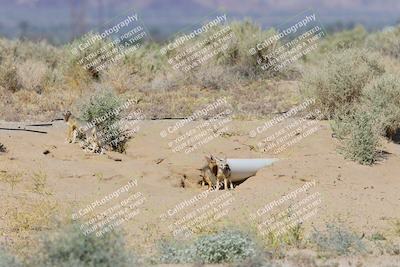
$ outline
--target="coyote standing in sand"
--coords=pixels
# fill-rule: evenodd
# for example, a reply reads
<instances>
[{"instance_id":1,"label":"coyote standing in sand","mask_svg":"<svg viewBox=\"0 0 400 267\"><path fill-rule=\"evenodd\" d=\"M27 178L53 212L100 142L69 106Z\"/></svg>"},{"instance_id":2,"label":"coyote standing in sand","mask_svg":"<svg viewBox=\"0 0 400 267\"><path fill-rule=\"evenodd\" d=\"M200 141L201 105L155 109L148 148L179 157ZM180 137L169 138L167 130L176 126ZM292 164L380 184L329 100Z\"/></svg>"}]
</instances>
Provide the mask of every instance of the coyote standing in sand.
<instances>
[{"instance_id":1,"label":"coyote standing in sand","mask_svg":"<svg viewBox=\"0 0 400 267\"><path fill-rule=\"evenodd\" d=\"M217 190L218 190L223 181L224 185L224 189L227 190L228 190L228 184L229 182L230 189L234 189L233 184L231 180L231 170L228 164L226 159L217 159L217 184Z\"/></svg>"},{"instance_id":2,"label":"coyote standing in sand","mask_svg":"<svg viewBox=\"0 0 400 267\"><path fill-rule=\"evenodd\" d=\"M69 111L67 111L63 114L64 116L64 121L68 124L67 133L67 137L66 141L70 143L76 143L76 138L84 139L87 143L89 148L94 152L98 151L102 152L101 146L97 134L97 130L96 126L86 129L85 128L86 123L80 120L76 117ZM81 144L82 148L86 146Z\"/></svg>"},{"instance_id":3,"label":"coyote standing in sand","mask_svg":"<svg viewBox=\"0 0 400 267\"><path fill-rule=\"evenodd\" d=\"M202 180L202 188L207 182L208 188L208 189L212 188L212 187L217 185L217 178L218 168L216 159L211 155L210 157L205 156L207 163L202 169L201 167L200 171L203 173L201 175L203 179Z\"/></svg>"}]
</instances>

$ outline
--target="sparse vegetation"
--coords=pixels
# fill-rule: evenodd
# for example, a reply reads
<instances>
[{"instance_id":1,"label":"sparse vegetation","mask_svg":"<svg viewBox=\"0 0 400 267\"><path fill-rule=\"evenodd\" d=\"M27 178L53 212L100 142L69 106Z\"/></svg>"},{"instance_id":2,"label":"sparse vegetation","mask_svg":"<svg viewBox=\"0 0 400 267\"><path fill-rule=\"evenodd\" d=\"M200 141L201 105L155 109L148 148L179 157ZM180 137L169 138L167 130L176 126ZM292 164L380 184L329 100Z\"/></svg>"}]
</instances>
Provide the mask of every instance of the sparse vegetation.
<instances>
[{"instance_id":1,"label":"sparse vegetation","mask_svg":"<svg viewBox=\"0 0 400 267\"><path fill-rule=\"evenodd\" d=\"M339 109L343 111L351 108L360 102L364 87L372 80L384 73L384 68L379 62L378 55L371 54L369 51L360 49L347 49L331 55L315 70L305 73L302 90L304 95L310 97L315 97L316 101L316 105L327 118L332 118Z\"/></svg>"},{"instance_id":2,"label":"sparse vegetation","mask_svg":"<svg viewBox=\"0 0 400 267\"><path fill-rule=\"evenodd\" d=\"M363 47L365 41L368 35L368 33L363 26L359 25L352 29L334 33L334 34L327 36L325 40L322 41L321 47L321 51L325 52L329 52L337 50L343 50L351 48Z\"/></svg>"},{"instance_id":3,"label":"sparse vegetation","mask_svg":"<svg viewBox=\"0 0 400 267\"><path fill-rule=\"evenodd\" d=\"M385 55L393 57L397 59L400 58L400 41L398 37L400 33L400 26L392 27L384 31L380 32L373 33L368 36L366 40L366 46Z\"/></svg>"},{"instance_id":4,"label":"sparse vegetation","mask_svg":"<svg viewBox=\"0 0 400 267\"><path fill-rule=\"evenodd\" d=\"M366 249L363 240L354 233L346 229L342 226L328 224L323 232L315 229L310 238L311 242L315 244L321 252L329 254L346 255L358 253L365 252Z\"/></svg>"},{"instance_id":5,"label":"sparse vegetation","mask_svg":"<svg viewBox=\"0 0 400 267\"><path fill-rule=\"evenodd\" d=\"M48 73L48 68L46 64L42 62L29 59L17 66L17 72L19 83L24 89L34 91L40 94L44 91L46 84Z\"/></svg>"},{"instance_id":6,"label":"sparse vegetation","mask_svg":"<svg viewBox=\"0 0 400 267\"><path fill-rule=\"evenodd\" d=\"M101 239L93 235L84 236L78 225L71 225L60 231L47 235L43 240L39 254L33 261L38 266L53 266L68 267L72 266L81 267L104 267L113 266L117 267L130 266L135 266L135 261L132 255L127 252L123 238L121 233L114 231L108 232Z\"/></svg>"},{"instance_id":7,"label":"sparse vegetation","mask_svg":"<svg viewBox=\"0 0 400 267\"><path fill-rule=\"evenodd\" d=\"M304 240L304 230L301 225L302 224L297 224L296 226L287 230L287 231L280 235L274 232L270 232L264 237L265 246L275 251L276 252L280 252L285 249L291 247L295 247L297 248L301 246Z\"/></svg>"},{"instance_id":8,"label":"sparse vegetation","mask_svg":"<svg viewBox=\"0 0 400 267\"><path fill-rule=\"evenodd\" d=\"M400 219L398 219L394 221L393 226L395 234L400 237Z\"/></svg>"},{"instance_id":9,"label":"sparse vegetation","mask_svg":"<svg viewBox=\"0 0 400 267\"><path fill-rule=\"evenodd\" d=\"M33 172L32 176L33 182L33 192L40 194L50 194L48 190L46 190L47 184L47 175L46 173L42 171L37 171L39 172Z\"/></svg>"},{"instance_id":10,"label":"sparse vegetation","mask_svg":"<svg viewBox=\"0 0 400 267\"><path fill-rule=\"evenodd\" d=\"M372 234L370 239L374 241L379 241L386 240L385 236L381 233L379 232L374 233Z\"/></svg>"},{"instance_id":11,"label":"sparse vegetation","mask_svg":"<svg viewBox=\"0 0 400 267\"><path fill-rule=\"evenodd\" d=\"M11 188L11 190L14 190L15 186L22 181L22 174L20 173L10 173L6 171L1 171L0 174L0 181L9 184Z\"/></svg>"},{"instance_id":12,"label":"sparse vegetation","mask_svg":"<svg viewBox=\"0 0 400 267\"><path fill-rule=\"evenodd\" d=\"M8 211L9 220L8 221L8 227L10 232L18 234L31 231L37 231L46 230L50 228L55 225L54 215L58 207L56 203L52 201L48 200L43 200L32 203L20 203L19 209L12 209Z\"/></svg>"},{"instance_id":13,"label":"sparse vegetation","mask_svg":"<svg viewBox=\"0 0 400 267\"><path fill-rule=\"evenodd\" d=\"M20 84L18 78L17 72L17 68L14 61L10 59L5 59L0 62L0 86L7 90L12 91L10 92L15 92L20 89Z\"/></svg>"},{"instance_id":14,"label":"sparse vegetation","mask_svg":"<svg viewBox=\"0 0 400 267\"><path fill-rule=\"evenodd\" d=\"M377 161L379 154L379 132L376 130L375 121L371 114L362 111L358 111L352 117L350 126L349 131L349 137L344 142L344 152L347 157L364 165L370 165Z\"/></svg>"},{"instance_id":15,"label":"sparse vegetation","mask_svg":"<svg viewBox=\"0 0 400 267\"><path fill-rule=\"evenodd\" d=\"M252 57L248 50L277 32L273 30L264 30L250 21L230 23L236 38L229 49L187 74L172 71L166 57L159 53L161 43L145 43L134 53L126 55L117 64L100 71L82 66L79 60L105 44L97 43L80 55L72 55L70 49L91 36L86 36L67 46L55 47L44 42L14 41L0 39L0 99L4 104L0 109L0 117L9 120L45 120L57 118L61 111L75 106L84 122L97 124L102 147L123 153L129 138L122 125L124 114L118 111L126 98L141 99L136 104L148 118L185 117L217 98L226 97L231 106L235 119L269 118L278 114L284 114L304 97L316 99L316 106L330 121L334 134L342 143L342 152L347 158L364 165L371 165L381 158L382 135L393 140L400 134L400 81L396 63L400 57L399 27L371 34L361 27L334 34L323 40L319 49L281 72L261 69L257 60L266 61L258 50ZM32 258L32 266L83 266L131 266L135 259L127 250L120 232L107 233L103 238L83 235L78 226L74 225L62 231L53 232L44 238L39 251ZM245 232L234 230L225 230L213 233L202 233L190 242L168 241L160 243L157 263L187 263L210 264L228 263L234 266L270 266L257 241ZM46 173L39 171L30 175L27 195L33 198L17 207L10 205L2 217L0 239L9 234L25 240L43 231L52 231L60 221L56 216L59 206L50 200ZM272 250L274 260L286 256L283 250L304 248L311 243L323 254L346 255L357 254L365 251L364 239L341 226L329 225L322 231L314 230L310 240L304 238L304 230L300 224L278 237L273 232L263 238L265 249ZM370 241L382 244L382 254L386 250L389 255L400 255L400 246L390 238L400 236L400 221L395 221L389 233L365 234ZM19 200L25 197L20 191L23 174L0 170L0 181L13 191L9 195ZM158 238L161 230L149 223L141 226L142 232L149 232L142 245L144 249ZM13 257L0 250L0 266L19 266ZM240 144L248 137L244 129L238 129L235 142ZM111 184L109 180L99 171L93 176L104 185ZM292 179L310 179L306 174L293 170ZM51 156L58 160L63 147L51 148ZM234 148L237 154L244 149L254 150L253 143ZM337 185L349 171L337 169ZM279 43L266 47L262 54L271 53ZM316 266L314 259L298 259L302 263ZM69 177L85 177L88 172L82 170ZM383 64L385 60L394 60L392 70ZM276 173L278 178L286 179L291 173ZM164 163L164 171L177 171ZM19 249L11 239L11 247L20 254ZM18 158L19 154L10 153L2 156ZM231 141L229 134L223 135L223 142ZM6 147L0 142L0 152L7 152ZM171 177L162 172L159 177ZM80 204L78 196L73 204ZM25 250L32 250L25 243ZM143 169L143 177L149 172ZM301 82L301 93L297 90ZM62 160L69 161L69 155ZM297 155L290 152L287 156Z\"/></svg>"},{"instance_id":16,"label":"sparse vegetation","mask_svg":"<svg viewBox=\"0 0 400 267\"><path fill-rule=\"evenodd\" d=\"M22 267L22 265L16 260L14 256L12 256L6 252L1 249L0 250L0 267Z\"/></svg>"},{"instance_id":17,"label":"sparse vegetation","mask_svg":"<svg viewBox=\"0 0 400 267\"><path fill-rule=\"evenodd\" d=\"M376 127L380 130L383 135L393 139L400 128L400 80L396 75L387 74L379 78L366 87L363 102L366 107L370 110L376 121Z\"/></svg>"},{"instance_id":18,"label":"sparse vegetation","mask_svg":"<svg viewBox=\"0 0 400 267\"><path fill-rule=\"evenodd\" d=\"M80 116L86 122L95 124L98 130L98 136L101 140L101 144L106 148L110 148L115 151L124 152L126 143L129 138L124 130L120 125L122 117L121 110L122 101L113 91L101 89L82 102L80 109Z\"/></svg>"},{"instance_id":19,"label":"sparse vegetation","mask_svg":"<svg viewBox=\"0 0 400 267\"><path fill-rule=\"evenodd\" d=\"M192 244L180 244L175 241L163 242L160 245L160 261L163 263L193 263L197 262L204 263L218 263L235 262L247 260L257 256L259 249L257 244L248 234L235 230L224 230L218 233L200 236Z\"/></svg>"}]
</instances>

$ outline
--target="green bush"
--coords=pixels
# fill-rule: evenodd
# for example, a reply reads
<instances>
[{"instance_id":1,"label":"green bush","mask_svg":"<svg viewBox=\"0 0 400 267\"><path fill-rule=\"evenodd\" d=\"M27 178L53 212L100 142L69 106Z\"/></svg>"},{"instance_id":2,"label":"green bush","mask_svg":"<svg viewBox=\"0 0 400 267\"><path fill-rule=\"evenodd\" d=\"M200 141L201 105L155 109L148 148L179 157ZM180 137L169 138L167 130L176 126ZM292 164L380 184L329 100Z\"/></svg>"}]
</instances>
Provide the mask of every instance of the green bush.
<instances>
[{"instance_id":1,"label":"green bush","mask_svg":"<svg viewBox=\"0 0 400 267\"><path fill-rule=\"evenodd\" d=\"M96 125L98 132L98 136L101 140L104 147L119 152L124 152L128 137L124 135L126 134L120 126L122 116L121 109L122 101L113 91L109 90L100 89L88 98L84 100L80 107L80 117L88 123Z\"/></svg>"},{"instance_id":2,"label":"green bush","mask_svg":"<svg viewBox=\"0 0 400 267\"><path fill-rule=\"evenodd\" d=\"M159 261L162 263L169 264L190 263L199 262L195 248L191 245L184 244L175 240L171 241L164 240L159 243L158 249L160 254Z\"/></svg>"},{"instance_id":3,"label":"green bush","mask_svg":"<svg viewBox=\"0 0 400 267\"><path fill-rule=\"evenodd\" d=\"M16 260L16 258L10 255L1 249L0 250L0 267L19 267L23 266Z\"/></svg>"},{"instance_id":4,"label":"green bush","mask_svg":"<svg viewBox=\"0 0 400 267\"><path fill-rule=\"evenodd\" d=\"M368 35L367 32L363 26L359 25L352 29L339 32L330 35L323 40L320 47L321 52L331 52L335 50L339 50L359 47L363 46Z\"/></svg>"},{"instance_id":5,"label":"green bush","mask_svg":"<svg viewBox=\"0 0 400 267\"><path fill-rule=\"evenodd\" d=\"M310 241L316 245L322 252L330 254L332 253L338 255L348 255L363 252L365 251L365 245L362 239L352 232L340 226L329 224L326 227L325 231L319 231L315 229L311 236Z\"/></svg>"},{"instance_id":6,"label":"green bush","mask_svg":"<svg viewBox=\"0 0 400 267\"><path fill-rule=\"evenodd\" d=\"M228 50L224 51L220 57L215 60L226 67L230 67L242 77L252 78L255 76L272 76L276 74L271 70L262 70L260 65L257 61L261 59L264 63L264 59L261 57L274 51L274 47L280 43L278 41L260 51L254 56L249 53L249 49L254 48L259 43L260 43L276 34L275 30L271 29L267 31L263 31L261 27L250 21L245 21L241 22L237 21L231 23L230 26L235 37L232 41L232 43Z\"/></svg>"},{"instance_id":7,"label":"green bush","mask_svg":"<svg viewBox=\"0 0 400 267\"><path fill-rule=\"evenodd\" d=\"M334 133L337 138L341 139L343 146L340 150L345 156L345 157L364 165L372 165L379 157L380 153L378 149L379 145L379 137L380 133L379 128L377 125L375 116L368 111L359 107L360 108L354 109L349 113L339 112L335 114L334 118L331 122L331 126Z\"/></svg>"},{"instance_id":8,"label":"green bush","mask_svg":"<svg viewBox=\"0 0 400 267\"><path fill-rule=\"evenodd\" d=\"M303 79L302 86L302 92L307 98L314 97L316 100L316 105L326 117L331 119L339 108L342 110L351 109L353 105L359 103L362 95L363 89L368 82L384 73L384 68L379 62L377 55L371 54L368 50L348 49L329 56L328 59L322 61L321 65L313 71L306 72Z\"/></svg>"},{"instance_id":9,"label":"green bush","mask_svg":"<svg viewBox=\"0 0 400 267\"><path fill-rule=\"evenodd\" d=\"M400 57L400 41L399 37L400 33L400 26L384 31L370 34L366 40L366 47L392 57L399 59Z\"/></svg>"},{"instance_id":10,"label":"green bush","mask_svg":"<svg viewBox=\"0 0 400 267\"><path fill-rule=\"evenodd\" d=\"M373 116L369 113L364 111L358 111L354 116L351 121L349 139L345 140L345 145L344 150L347 157L361 164L366 165L371 165L377 160L379 156L379 152L378 148L379 144L379 131L376 130L375 120Z\"/></svg>"},{"instance_id":11,"label":"green bush","mask_svg":"<svg viewBox=\"0 0 400 267\"><path fill-rule=\"evenodd\" d=\"M224 230L218 233L209 235L205 235L198 238L191 244L179 244L176 242L167 242L161 243L160 250L161 255L160 260L163 263L190 263L197 262L209 264L216 263L237 262L247 260L256 257L259 250L256 242L245 233L235 230Z\"/></svg>"},{"instance_id":12,"label":"green bush","mask_svg":"<svg viewBox=\"0 0 400 267\"><path fill-rule=\"evenodd\" d=\"M208 263L233 262L247 259L255 256L257 252L257 247L254 241L246 234L239 231L225 230L221 232L214 235L203 236L198 239L195 243L196 250L201 262Z\"/></svg>"},{"instance_id":13,"label":"green bush","mask_svg":"<svg viewBox=\"0 0 400 267\"><path fill-rule=\"evenodd\" d=\"M370 110L377 121L377 125L384 135L393 139L400 126L400 79L394 75L387 74L377 79L366 87L363 99L364 105Z\"/></svg>"},{"instance_id":14,"label":"green bush","mask_svg":"<svg viewBox=\"0 0 400 267\"><path fill-rule=\"evenodd\" d=\"M120 233L113 231L107 233L101 237L97 237L93 235L84 236L77 225L73 225L55 234L46 236L42 242L40 252L33 261L36 266L47 267L45 266L70 267L72 266L77 267L106 267L113 266L118 267L131 266L135 266L133 257L127 253L124 241Z\"/></svg>"}]
</instances>

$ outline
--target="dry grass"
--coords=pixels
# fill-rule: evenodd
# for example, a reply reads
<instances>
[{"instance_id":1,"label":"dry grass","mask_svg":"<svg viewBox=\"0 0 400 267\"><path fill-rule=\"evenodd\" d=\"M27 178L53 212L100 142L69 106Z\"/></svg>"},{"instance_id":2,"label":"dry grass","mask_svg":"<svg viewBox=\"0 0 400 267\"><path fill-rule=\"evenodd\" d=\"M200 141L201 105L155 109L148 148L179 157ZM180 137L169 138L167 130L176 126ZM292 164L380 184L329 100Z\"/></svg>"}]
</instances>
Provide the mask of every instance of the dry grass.
<instances>
[{"instance_id":1,"label":"dry grass","mask_svg":"<svg viewBox=\"0 0 400 267\"><path fill-rule=\"evenodd\" d=\"M39 172L33 172L32 176L33 182L33 192L37 193L38 194L44 194L49 195L51 194L49 189L47 187L47 175L46 173L42 171L37 171Z\"/></svg>"},{"instance_id":2,"label":"dry grass","mask_svg":"<svg viewBox=\"0 0 400 267\"><path fill-rule=\"evenodd\" d=\"M11 190L14 190L15 186L22 181L22 173L10 173L6 171L0 171L0 182L6 183L10 185Z\"/></svg>"},{"instance_id":3,"label":"dry grass","mask_svg":"<svg viewBox=\"0 0 400 267\"><path fill-rule=\"evenodd\" d=\"M299 92L296 81L300 79L299 69L309 76L313 73L308 67L317 66L322 72L318 79L326 81L324 86L313 91L320 92L321 101L325 103L329 112L337 107L325 98L348 102L348 98L357 98L360 85L369 80L371 67L369 59L366 64L362 59L371 57L371 51L360 49L367 47L378 53L382 51L381 47L371 46L371 40L378 40L380 36L387 36L391 41L393 33L367 35L366 30L359 28L334 35L323 41L321 48L315 55L295 64L283 73L261 72L255 57L249 56L248 49L273 34L273 30L266 31L248 21L232 23L231 27L237 39L229 49L200 68L193 70L189 75L173 71L166 58L159 53L160 44L150 43L144 45L134 53L127 55L124 59L95 75L78 64L79 59L70 55L70 47L55 47L43 42L12 41L0 39L0 55L3 59L0 63L0 99L4 104L0 111L0 115L7 120L22 120L26 119L45 120L57 118L63 109L70 109L77 99L94 91L97 86L109 88L124 96L137 96L143 100L140 107L148 118L155 117L183 117L188 115L199 105L225 95L233 96L230 100L235 109L235 114L241 118L263 118L270 117L271 113L285 111L289 107L299 102ZM321 58L328 52L341 51L352 47L365 52L365 55L356 56L361 53L346 52L332 66L340 65L336 71L340 74L351 74L345 82L325 77L327 71L320 67ZM383 53L387 56L381 57L386 70L392 73L400 71L400 67L392 53ZM351 89L350 96L343 100L334 93L338 86ZM341 64L340 59L354 58L354 53L360 71L354 73L354 64ZM396 42L389 42L383 51L396 48ZM352 86L345 85L352 80ZM286 83L288 91L284 89Z\"/></svg>"},{"instance_id":4,"label":"dry grass","mask_svg":"<svg viewBox=\"0 0 400 267\"><path fill-rule=\"evenodd\" d=\"M42 62L30 59L18 65L17 70L17 74L19 82L24 89L34 91L40 94L45 89L45 85L48 73L48 68L46 64Z\"/></svg>"},{"instance_id":5,"label":"dry grass","mask_svg":"<svg viewBox=\"0 0 400 267\"><path fill-rule=\"evenodd\" d=\"M1 235L7 235L7 237L10 242L9 247L15 254L24 259L31 257L33 251L35 251L38 245L38 235L42 234L42 233L51 229L55 229L61 220L60 211L60 207L57 202L47 198L37 198L31 199L23 198L14 200L19 202L18 207L10 207L5 210L4 222L5 227L0 232Z\"/></svg>"}]
</instances>

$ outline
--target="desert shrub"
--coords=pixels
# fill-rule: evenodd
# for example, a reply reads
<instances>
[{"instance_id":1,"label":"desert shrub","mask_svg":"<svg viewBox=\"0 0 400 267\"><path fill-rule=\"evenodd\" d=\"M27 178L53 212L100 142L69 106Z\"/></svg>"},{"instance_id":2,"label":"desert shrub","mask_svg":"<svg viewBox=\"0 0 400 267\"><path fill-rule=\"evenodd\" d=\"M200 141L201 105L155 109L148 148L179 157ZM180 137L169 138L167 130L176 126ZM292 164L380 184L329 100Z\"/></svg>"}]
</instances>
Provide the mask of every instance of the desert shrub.
<instances>
[{"instance_id":1,"label":"desert shrub","mask_svg":"<svg viewBox=\"0 0 400 267\"><path fill-rule=\"evenodd\" d=\"M338 121L337 123L341 133L344 145L342 151L346 157L359 163L365 165L370 165L377 161L380 154L378 149L379 145L379 131L376 125L376 120L372 114L364 110L358 110L353 113L345 117L342 121Z\"/></svg>"},{"instance_id":2,"label":"desert shrub","mask_svg":"<svg viewBox=\"0 0 400 267\"><path fill-rule=\"evenodd\" d=\"M213 234L201 236L195 240L192 244L180 244L177 242L163 242L160 246L160 252L161 254L160 261L164 263L191 263L195 262L206 263L214 263L237 262L256 257L259 250L256 243L248 234L235 230L224 230L220 232Z\"/></svg>"},{"instance_id":3,"label":"desert shrub","mask_svg":"<svg viewBox=\"0 0 400 267\"><path fill-rule=\"evenodd\" d=\"M354 105L356 106L346 107L338 107L332 117L330 121L330 125L333 132L333 136L343 141L350 135L354 117L353 114L357 112L358 109L360 109L360 105Z\"/></svg>"},{"instance_id":4,"label":"desert shrub","mask_svg":"<svg viewBox=\"0 0 400 267\"><path fill-rule=\"evenodd\" d=\"M49 70L46 64L42 62L32 60L28 60L18 65L17 70L18 79L20 83L24 89L36 91L37 93L41 93L44 89Z\"/></svg>"},{"instance_id":5,"label":"desert shrub","mask_svg":"<svg viewBox=\"0 0 400 267\"><path fill-rule=\"evenodd\" d=\"M85 121L96 126L98 130L98 135L104 148L108 148L115 151L124 152L126 147L126 143L128 139L126 133L120 124L122 118L121 109L122 101L112 90L99 89L94 94L90 96L81 103L80 112L80 117Z\"/></svg>"},{"instance_id":6,"label":"desert shrub","mask_svg":"<svg viewBox=\"0 0 400 267\"><path fill-rule=\"evenodd\" d=\"M394 138L394 136L400 127L400 79L394 75L387 74L382 76L367 86L365 90L363 101L364 105L370 110L377 121L377 124L382 133L389 137Z\"/></svg>"},{"instance_id":7,"label":"desert shrub","mask_svg":"<svg viewBox=\"0 0 400 267\"><path fill-rule=\"evenodd\" d=\"M162 263L170 264L189 263L198 262L196 252L193 246L181 243L174 240L172 241L162 240L158 246L158 249L160 254L159 261Z\"/></svg>"},{"instance_id":8,"label":"desert shrub","mask_svg":"<svg viewBox=\"0 0 400 267\"><path fill-rule=\"evenodd\" d=\"M22 266L17 260L15 257L9 254L1 249L0 250L0 267L20 267Z\"/></svg>"},{"instance_id":9,"label":"desert shrub","mask_svg":"<svg viewBox=\"0 0 400 267\"><path fill-rule=\"evenodd\" d=\"M359 47L363 46L368 34L363 26L359 25L350 30L346 30L341 32L337 32L327 37L321 43L320 50L323 52L330 52L336 50L346 49Z\"/></svg>"},{"instance_id":10,"label":"desert shrub","mask_svg":"<svg viewBox=\"0 0 400 267\"><path fill-rule=\"evenodd\" d=\"M230 26L235 37L231 45L227 50L223 52L221 56L215 59L225 67L232 67L233 71L237 73L242 77L254 78L256 76L266 76L270 77L278 74L271 69L263 70L258 62L266 63L273 58L271 58L264 60L263 55L271 54L279 43L275 42L260 51L258 49L255 55L251 55L249 52L250 49L256 47L256 45L262 42L276 34L276 30L272 29L265 31L261 29L261 27L250 21L245 21L241 22L237 21L230 24Z\"/></svg>"},{"instance_id":11,"label":"desert shrub","mask_svg":"<svg viewBox=\"0 0 400 267\"><path fill-rule=\"evenodd\" d=\"M211 67L205 66L200 68L192 74L191 80L192 84L197 84L201 86L201 88L212 89L216 90L221 89L226 89L233 85L233 84L237 83L238 79L235 74L236 73L231 72L224 67L216 65L218 66Z\"/></svg>"},{"instance_id":12,"label":"desert shrub","mask_svg":"<svg viewBox=\"0 0 400 267\"><path fill-rule=\"evenodd\" d=\"M151 90L166 91L171 91L178 88L183 85L188 84L189 76L183 74L183 72L169 72L162 74L161 74L155 77L151 82L149 86Z\"/></svg>"},{"instance_id":13,"label":"desert shrub","mask_svg":"<svg viewBox=\"0 0 400 267\"><path fill-rule=\"evenodd\" d=\"M316 105L328 118L332 118L335 113L339 108L342 110L351 109L353 105L359 103L362 95L363 89L368 82L384 73L384 69L378 60L378 56L373 54L366 50L348 49L329 56L319 67L314 70L305 73L302 84L302 94L308 97L315 97L316 101Z\"/></svg>"},{"instance_id":14,"label":"desert shrub","mask_svg":"<svg viewBox=\"0 0 400 267\"><path fill-rule=\"evenodd\" d=\"M93 78L97 79L100 75L100 71L95 68L99 67L107 61L102 56L111 50L107 45L111 41L106 39L98 39L96 33L90 32L81 37L76 39L69 45L65 47L68 53L67 62L70 67L73 68L78 66L86 71ZM104 53L102 49L106 49Z\"/></svg>"},{"instance_id":15,"label":"desert shrub","mask_svg":"<svg viewBox=\"0 0 400 267\"><path fill-rule=\"evenodd\" d=\"M142 45L137 50L132 53L128 53L125 59L120 63L132 73L140 77L142 83L149 82L162 73L166 71L171 69L165 55L161 55L160 50L161 46L156 43L146 43Z\"/></svg>"},{"instance_id":16,"label":"desert shrub","mask_svg":"<svg viewBox=\"0 0 400 267\"><path fill-rule=\"evenodd\" d=\"M400 31L400 26L396 26L398 27L393 28L380 32L370 34L366 40L366 47L371 48L369 49L375 50L389 56L396 58L400 58L400 41L399 37Z\"/></svg>"},{"instance_id":17,"label":"desert shrub","mask_svg":"<svg viewBox=\"0 0 400 267\"><path fill-rule=\"evenodd\" d=\"M22 173L16 173L0 172L0 182L8 183L10 186L13 191L15 187L15 186L22 181Z\"/></svg>"},{"instance_id":18,"label":"desert shrub","mask_svg":"<svg viewBox=\"0 0 400 267\"><path fill-rule=\"evenodd\" d=\"M366 251L364 241L354 233L338 225L328 224L323 232L315 229L311 235L310 241L316 245L322 252L330 254L332 253L338 255L348 255L362 252Z\"/></svg>"},{"instance_id":19,"label":"desert shrub","mask_svg":"<svg viewBox=\"0 0 400 267\"><path fill-rule=\"evenodd\" d=\"M371 119L369 114L361 114L356 118L354 120L354 125L352 125L351 130L352 132L349 139L345 141L345 145L344 150L347 157L361 164L366 165L370 165L377 161L379 154L378 145L379 147L379 137L374 129L373 121Z\"/></svg>"},{"instance_id":20,"label":"desert shrub","mask_svg":"<svg viewBox=\"0 0 400 267\"><path fill-rule=\"evenodd\" d=\"M133 71L126 66L117 64L105 70L102 76L102 80L105 85L109 85L110 87L115 89L118 93L122 94L124 93L133 87L135 82L135 78L132 72Z\"/></svg>"},{"instance_id":21,"label":"desert shrub","mask_svg":"<svg viewBox=\"0 0 400 267\"><path fill-rule=\"evenodd\" d=\"M207 263L212 263L231 262L243 260L255 256L257 252L257 247L255 242L246 234L239 231L235 231L225 230L221 232L214 235L203 236L196 240L195 245L198 256L202 262Z\"/></svg>"},{"instance_id":22,"label":"desert shrub","mask_svg":"<svg viewBox=\"0 0 400 267\"><path fill-rule=\"evenodd\" d=\"M18 77L16 64L13 59L7 58L1 61L0 62L0 86L5 88L7 90L12 91L10 92L15 92L20 89L20 85Z\"/></svg>"},{"instance_id":23,"label":"desert shrub","mask_svg":"<svg viewBox=\"0 0 400 267\"><path fill-rule=\"evenodd\" d=\"M84 235L77 225L72 225L61 231L44 237L41 244L39 253L33 261L37 266L51 266L68 267L72 266L81 267L99 267L103 266L105 267L114 266L118 267L129 266L135 266L134 259L126 250L124 241L121 233L115 231L111 231L100 237L93 235Z\"/></svg>"},{"instance_id":24,"label":"desert shrub","mask_svg":"<svg viewBox=\"0 0 400 267\"><path fill-rule=\"evenodd\" d=\"M28 60L39 61L45 62L51 68L53 68L60 64L64 55L62 49L56 47L49 44L44 40L38 42L34 42L25 40L16 40L18 41L13 41L9 43L8 48L9 55L17 61L19 62L23 62Z\"/></svg>"}]
</instances>

